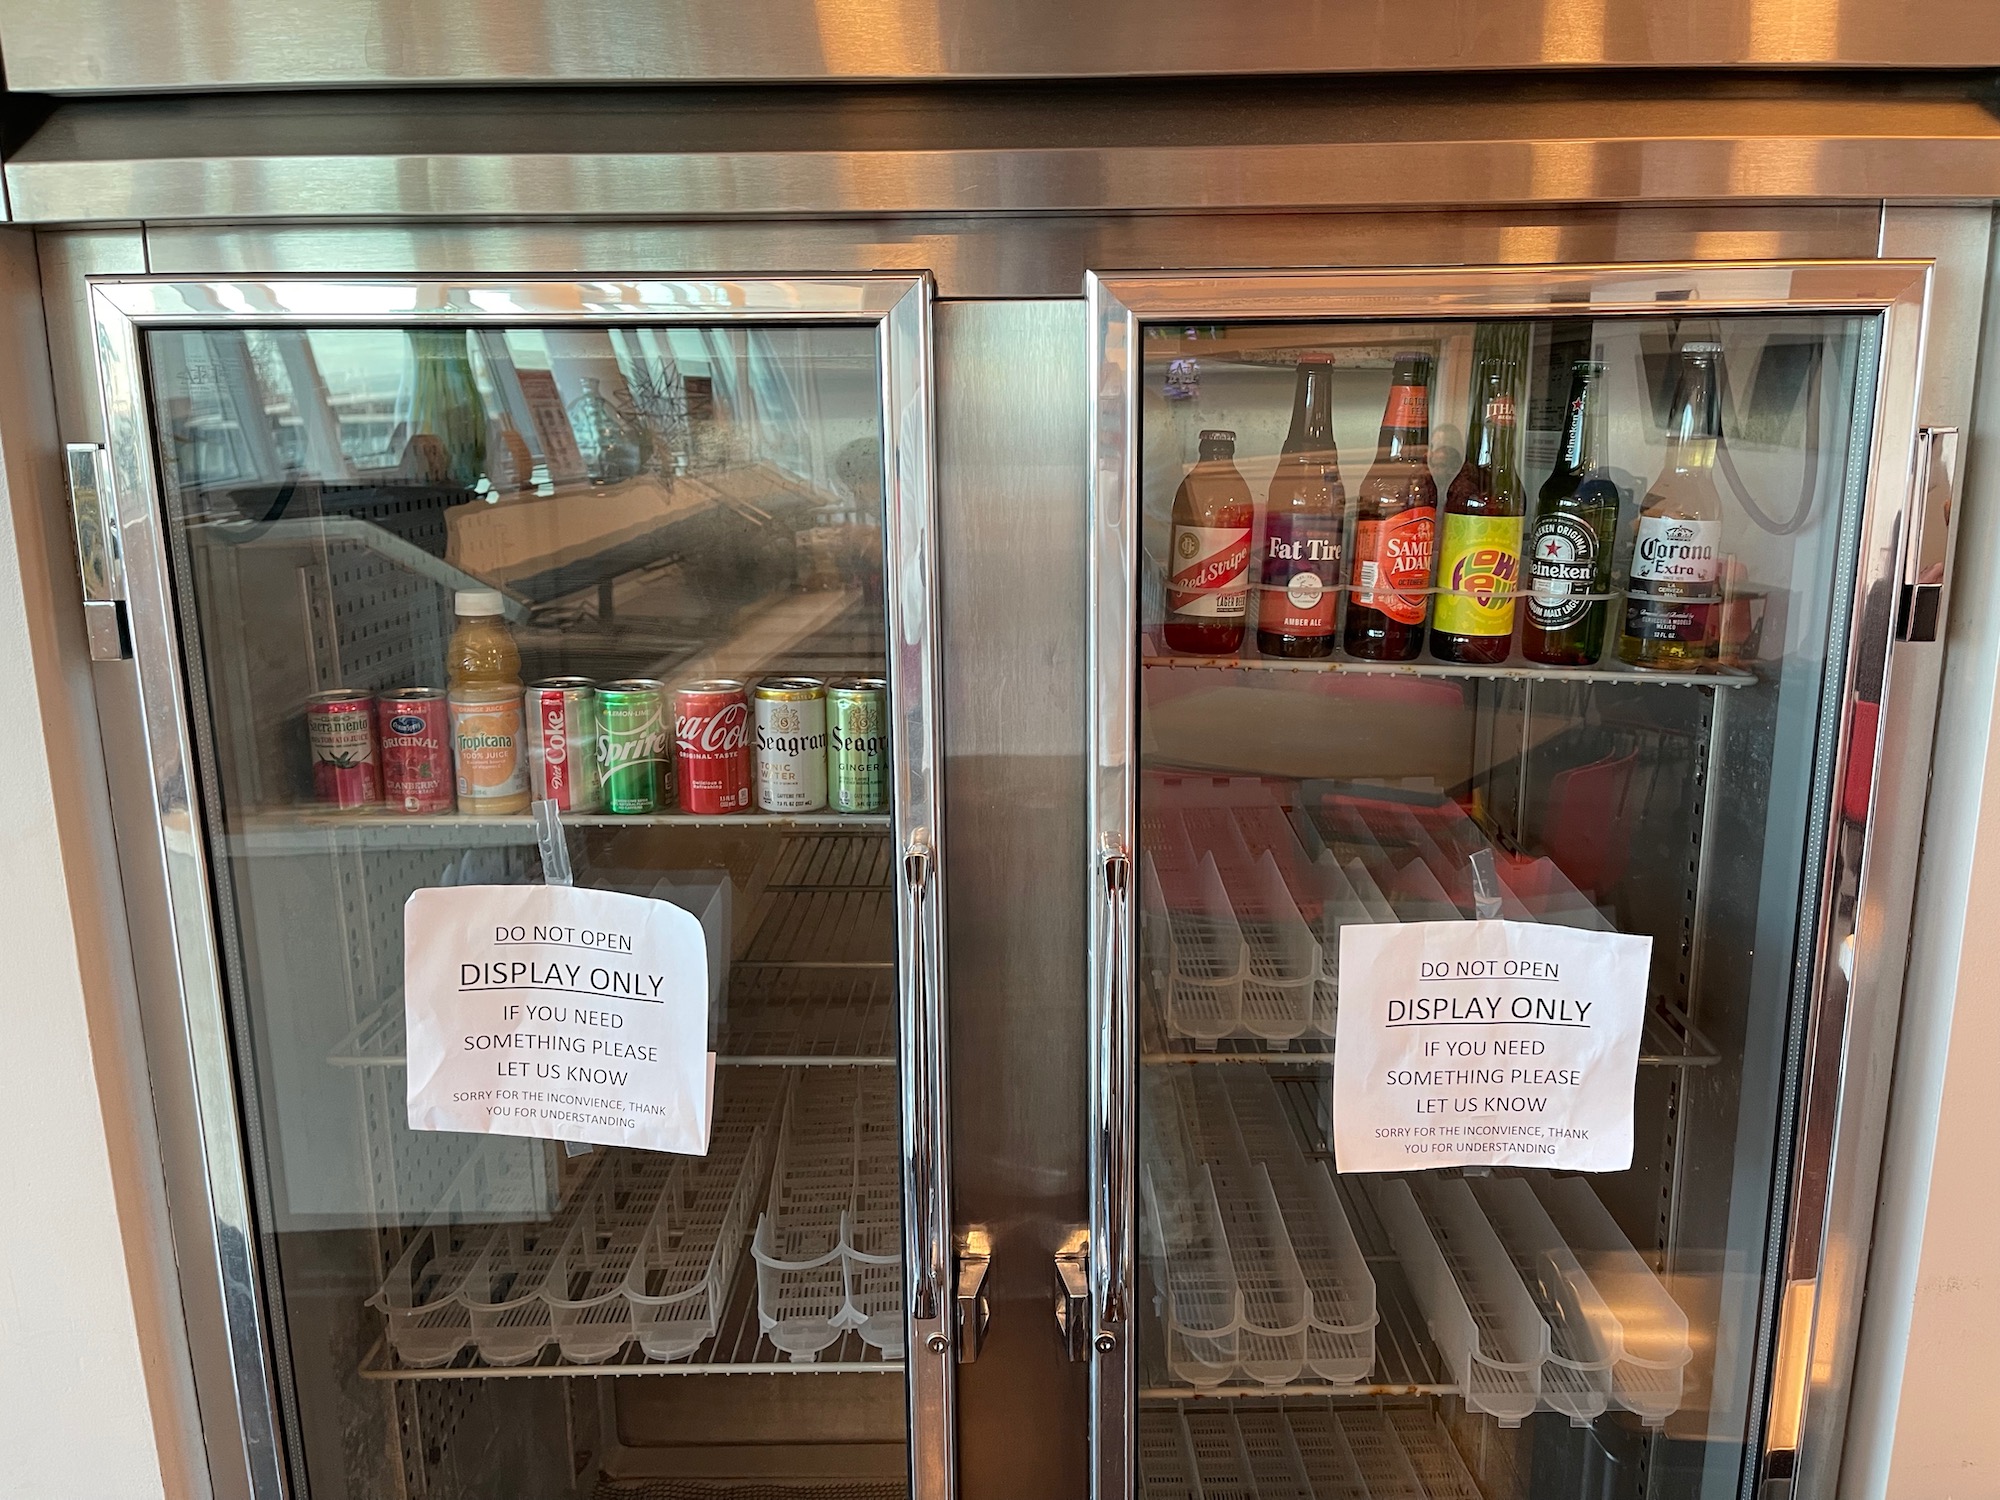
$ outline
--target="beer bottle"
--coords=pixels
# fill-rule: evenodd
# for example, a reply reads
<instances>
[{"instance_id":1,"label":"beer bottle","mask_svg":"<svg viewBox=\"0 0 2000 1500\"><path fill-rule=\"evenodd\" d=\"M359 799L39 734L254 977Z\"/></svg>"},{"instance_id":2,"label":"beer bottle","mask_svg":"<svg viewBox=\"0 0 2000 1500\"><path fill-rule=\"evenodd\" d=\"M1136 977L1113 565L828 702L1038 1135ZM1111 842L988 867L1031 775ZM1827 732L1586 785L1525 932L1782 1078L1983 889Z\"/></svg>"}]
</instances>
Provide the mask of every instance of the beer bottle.
<instances>
[{"instance_id":1,"label":"beer bottle","mask_svg":"<svg viewBox=\"0 0 2000 1500\"><path fill-rule=\"evenodd\" d=\"M1263 655L1290 658L1320 658L1332 654L1346 503L1331 426L1331 362L1309 359L1297 367L1291 424L1267 496L1256 644Z\"/></svg>"},{"instance_id":2,"label":"beer bottle","mask_svg":"<svg viewBox=\"0 0 2000 1500\"><path fill-rule=\"evenodd\" d=\"M1438 548L1437 589L1430 638L1431 653L1437 660L1462 664L1497 664L1506 661L1510 651L1519 573L1525 491L1518 473L1518 434L1512 363L1498 357L1488 357L1475 380L1465 461L1448 488Z\"/></svg>"},{"instance_id":3,"label":"beer bottle","mask_svg":"<svg viewBox=\"0 0 2000 1500\"><path fill-rule=\"evenodd\" d=\"M1245 622L1254 503L1247 484L1233 461L1235 432L1206 429L1199 434L1199 459L1179 484L1172 507L1169 575L1166 588L1167 616L1161 631L1169 651L1205 655L1231 654L1240 648Z\"/></svg>"},{"instance_id":4,"label":"beer bottle","mask_svg":"<svg viewBox=\"0 0 2000 1500\"><path fill-rule=\"evenodd\" d=\"M1376 457L1358 489L1349 605L1344 630L1344 646L1349 655L1366 660L1397 661L1417 658L1422 648L1435 541L1437 490L1428 462L1428 387L1432 361L1423 353L1398 354L1379 434Z\"/></svg>"},{"instance_id":5,"label":"beer bottle","mask_svg":"<svg viewBox=\"0 0 2000 1500\"><path fill-rule=\"evenodd\" d=\"M1717 661L1721 593L1721 507L1713 471L1720 431L1718 388L1719 342L1698 340L1681 346L1679 376L1668 426L1669 444L1666 464L1640 506L1619 656L1634 666L1684 671Z\"/></svg>"},{"instance_id":6,"label":"beer bottle","mask_svg":"<svg viewBox=\"0 0 2000 1500\"><path fill-rule=\"evenodd\" d=\"M1539 492L1524 561L1528 597L1522 632L1522 654L1535 663L1576 666L1596 664L1604 644L1613 543L1620 498L1616 485L1603 473L1599 427L1603 365L1585 359L1572 365L1568 407L1555 466Z\"/></svg>"}]
</instances>

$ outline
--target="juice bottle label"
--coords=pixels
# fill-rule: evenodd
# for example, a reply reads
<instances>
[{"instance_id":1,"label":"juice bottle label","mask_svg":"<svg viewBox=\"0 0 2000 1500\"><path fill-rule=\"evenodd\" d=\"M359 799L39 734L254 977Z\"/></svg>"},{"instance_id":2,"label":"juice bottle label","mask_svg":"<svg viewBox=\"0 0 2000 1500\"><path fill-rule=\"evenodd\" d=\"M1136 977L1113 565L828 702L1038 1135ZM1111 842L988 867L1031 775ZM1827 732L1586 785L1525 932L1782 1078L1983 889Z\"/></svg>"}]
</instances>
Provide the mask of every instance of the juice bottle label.
<instances>
[{"instance_id":1,"label":"juice bottle label","mask_svg":"<svg viewBox=\"0 0 2000 1500\"><path fill-rule=\"evenodd\" d=\"M528 787L523 694L518 690L471 690L451 695L450 704L458 797L463 808L522 796Z\"/></svg>"},{"instance_id":2,"label":"juice bottle label","mask_svg":"<svg viewBox=\"0 0 2000 1500\"><path fill-rule=\"evenodd\" d=\"M1432 628L1445 634L1476 637L1504 636L1511 634L1520 572L1522 517L1445 515L1439 551L1437 599Z\"/></svg>"},{"instance_id":3,"label":"juice bottle label","mask_svg":"<svg viewBox=\"0 0 2000 1500\"><path fill-rule=\"evenodd\" d=\"M1361 520L1356 527L1354 583L1356 587L1353 604L1372 609L1404 624L1421 624L1425 613L1435 546L1435 515L1430 507L1414 507L1385 519Z\"/></svg>"},{"instance_id":4,"label":"juice bottle label","mask_svg":"<svg viewBox=\"0 0 2000 1500\"><path fill-rule=\"evenodd\" d=\"M1278 515L1267 518L1258 623L1259 630L1304 637L1322 637L1332 634L1340 569L1339 519L1334 516Z\"/></svg>"},{"instance_id":5,"label":"juice bottle label","mask_svg":"<svg viewBox=\"0 0 2000 1500\"><path fill-rule=\"evenodd\" d=\"M1167 584L1167 607L1173 615L1239 620L1246 612L1248 564L1251 534L1248 527L1196 527L1176 525L1172 533L1172 571Z\"/></svg>"}]
</instances>

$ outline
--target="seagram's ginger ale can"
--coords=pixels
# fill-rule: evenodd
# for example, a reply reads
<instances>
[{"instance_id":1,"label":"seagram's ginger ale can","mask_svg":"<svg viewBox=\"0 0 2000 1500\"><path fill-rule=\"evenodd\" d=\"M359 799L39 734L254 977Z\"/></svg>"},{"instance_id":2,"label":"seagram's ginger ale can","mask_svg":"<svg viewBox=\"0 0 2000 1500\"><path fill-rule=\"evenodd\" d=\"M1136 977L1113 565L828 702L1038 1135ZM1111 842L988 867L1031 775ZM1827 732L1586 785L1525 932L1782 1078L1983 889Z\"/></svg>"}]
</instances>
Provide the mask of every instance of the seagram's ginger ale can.
<instances>
[{"instance_id":1,"label":"seagram's ginger ale can","mask_svg":"<svg viewBox=\"0 0 2000 1500\"><path fill-rule=\"evenodd\" d=\"M828 686L829 756L829 804L835 812L868 813L883 811L888 801L888 753L887 682L878 679L856 679Z\"/></svg>"}]
</instances>

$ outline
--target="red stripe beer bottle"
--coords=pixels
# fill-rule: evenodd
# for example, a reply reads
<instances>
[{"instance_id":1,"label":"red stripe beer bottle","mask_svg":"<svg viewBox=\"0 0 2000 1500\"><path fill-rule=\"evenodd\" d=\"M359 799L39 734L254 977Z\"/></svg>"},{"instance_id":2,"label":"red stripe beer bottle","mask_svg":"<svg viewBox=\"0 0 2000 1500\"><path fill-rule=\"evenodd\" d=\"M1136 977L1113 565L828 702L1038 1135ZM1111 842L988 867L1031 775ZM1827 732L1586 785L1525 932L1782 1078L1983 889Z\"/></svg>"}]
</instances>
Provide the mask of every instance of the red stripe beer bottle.
<instances>
[{"instance_id":1,"label":"red stripe beer bottle","mask_svg":"<svg viewBox=\"0 0 2000 1500\"><path fill-rule=\"evenodd\" d=\"M1235 432L1205 429L1199 436L1199 461L1182 480L1173 501L1166 589L1166 617L1161 631L1167 649L1178 653L1219 655L1235 653L1241 645L1247 608L1249 554L1255 507L1248 486L1233 462Z\"/></svg>"}]
</instances>

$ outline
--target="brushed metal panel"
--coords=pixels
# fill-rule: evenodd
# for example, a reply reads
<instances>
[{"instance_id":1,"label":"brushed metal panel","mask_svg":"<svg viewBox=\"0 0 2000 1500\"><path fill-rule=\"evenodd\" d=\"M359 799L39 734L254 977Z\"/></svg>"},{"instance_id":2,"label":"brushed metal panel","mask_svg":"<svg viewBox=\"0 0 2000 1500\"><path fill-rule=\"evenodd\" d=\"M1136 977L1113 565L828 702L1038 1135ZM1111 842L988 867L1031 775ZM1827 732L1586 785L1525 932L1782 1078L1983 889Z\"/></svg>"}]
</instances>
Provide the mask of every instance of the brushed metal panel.
<instances>
[{"instance_id":1,"label":"brushed metal panel","mask_svg":"<svg viewBox=\"0 0 2000 1500\"><path fill-rule=\"evenodd\" d=\"M1874 255L1882 228L1880 204L1786 205L1758 203L1667 207L1536 207L1486 211L1021 216L1009 218L936 217L680 223L147 225L146 262L156 273L224 276L300 272L566 272L576 267L665 268L689 275L932 269L946 297L1074 297L1090 267L1304 267L1330 265L1467 264L1858 258Z\"/></svg>"},{"instance_id":2,"label":"brushed metal panel","mask_svg":"<svg viewBox=\"0 0 2000 1500\"><path fill-rule=\"evenodd\" d=\"M1260 7L1160 7L1141 0L1100 0L1086 20L1054 0L960 0L946 5L897 0L766 0L756 5L702 5L693 0L500 0L484 5L363 0L272 6L252 0L89 0L61 7L35 0L0 3L0 34L13 87L53 92L404 83L945 78L1497 68L1582 65L1971 67L2000 65L2000 19L1983 0L1936 0L1919 8L1855 0L1718 0L1679 6L1620 0L1579 7L1559 0L1411 0L1403 5L1332 10L1311 0L1274 0Z\"/></svg>"},{"instance_id":3,"label":"brushed metal panel","mask_svg":"<svg viewBox=\"0 0 2000 1500\"><path fill-rule=\"evenodd\" d=\"M942 302L936 307L941 590L945 613L945 806L954 841L949 952L956 1215L961 1236L990 1243L992 1328L978 1362L960 1368L960 1486L966 1500L1079 1499L1088 1492L1086 1367L1067 1362L1051 1317L1051 1257L1085 1216L1085 896L1075 850L1084 832L1086 467L1089 407L1084 368L1084 305L1077 302Z\"/></svg>"},{"instance_id":4,"label":"brushed metal panel","mask_svg":"<svg viewBox=\"0 0 2000 1500\"><path fill-rule=\"evenodd\" d=\"M1733 86L1679 76L1668 79L1485 80L1478 86L1359 82L1334 90L1297 84L1134 86L687 91L664 94L489 91L74 101L60 105L6 163L12 214L22 222L358 217L708 217L1290 208L1455 204L1989 198L2000 175L2000 121L1969 84L1889 87L1871 81L1760 79Z\"/></svg>"}]
</instances>

